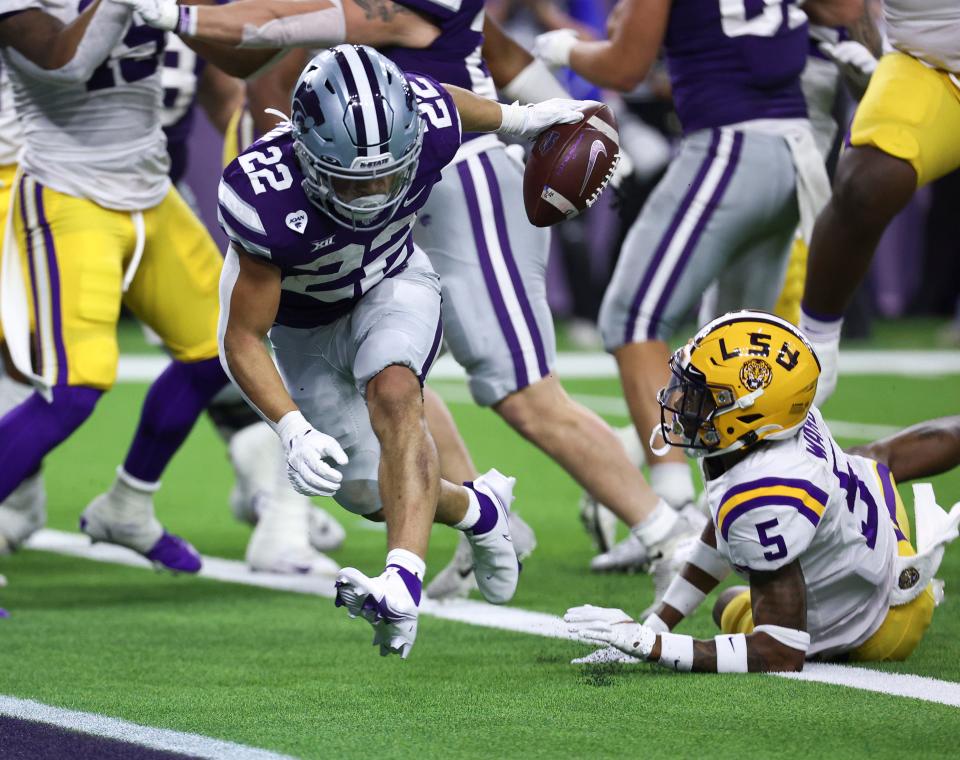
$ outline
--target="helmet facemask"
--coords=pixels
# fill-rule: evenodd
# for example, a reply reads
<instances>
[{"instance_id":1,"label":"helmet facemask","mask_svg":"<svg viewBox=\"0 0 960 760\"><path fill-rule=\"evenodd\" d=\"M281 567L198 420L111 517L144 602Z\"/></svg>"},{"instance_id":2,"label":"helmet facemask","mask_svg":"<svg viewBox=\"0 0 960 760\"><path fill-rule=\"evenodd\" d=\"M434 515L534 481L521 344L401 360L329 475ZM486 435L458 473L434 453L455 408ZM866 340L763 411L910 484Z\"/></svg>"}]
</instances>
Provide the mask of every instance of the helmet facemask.
<instances>
[{"instance_id":1,"label":"helmet facemask","mask_svg":"<svg viewBox=\"0 0 960 760\"><path fill-rule=\"evenodd\" d=\"M418 138L405 155L396 160L388 154L370 158L358 157L351 168L339 167L316 156L299 139L295 143L295 151L304 176L302 187L309 200L339 224L354 230L383 225L392 216L412 185L418 165L423 140Z\"/></svg>"},{"instance_id":2,"label":"helmet facemask","mask_svg":"<svg viewBox=\"0 0 960 760\"><path fill-rule=\"evenodd\" d=\"M720 439L712 420L718 411L717 398L727 398L727 405L734 399L728 388L710 388L701 372L688 363L684 367L679 357L680 350L670 359L671 378L667 386L658 391L658 399L661 409L660 434L667 445L681 447L689 450L706 452L716 448Z\"/></svg>"}]
</instances>

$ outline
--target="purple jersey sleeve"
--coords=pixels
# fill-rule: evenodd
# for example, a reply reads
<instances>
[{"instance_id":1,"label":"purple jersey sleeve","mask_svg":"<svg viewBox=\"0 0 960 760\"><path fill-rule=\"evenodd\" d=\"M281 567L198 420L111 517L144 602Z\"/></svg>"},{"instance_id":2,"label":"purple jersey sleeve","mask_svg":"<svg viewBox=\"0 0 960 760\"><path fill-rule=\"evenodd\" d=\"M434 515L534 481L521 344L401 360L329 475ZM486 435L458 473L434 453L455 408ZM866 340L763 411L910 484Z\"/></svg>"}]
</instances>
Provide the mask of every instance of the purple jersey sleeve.
<instances>
[{"instance_id":1,"label":"purple jersey sleeve","mask_svg":"<svg viewBox=\"0 0 960 760\"><path fill-rule=\"evenodd\" d=\"M460 118L452 97L436 80L423 74L407 72L406 77L417 97L420 115L424 122L425 130L423 146L418 171L418 177L427 178L436 173L436 182L443 168L452 161L460 146L462 140Z\"/></svg>"}]
</instances>

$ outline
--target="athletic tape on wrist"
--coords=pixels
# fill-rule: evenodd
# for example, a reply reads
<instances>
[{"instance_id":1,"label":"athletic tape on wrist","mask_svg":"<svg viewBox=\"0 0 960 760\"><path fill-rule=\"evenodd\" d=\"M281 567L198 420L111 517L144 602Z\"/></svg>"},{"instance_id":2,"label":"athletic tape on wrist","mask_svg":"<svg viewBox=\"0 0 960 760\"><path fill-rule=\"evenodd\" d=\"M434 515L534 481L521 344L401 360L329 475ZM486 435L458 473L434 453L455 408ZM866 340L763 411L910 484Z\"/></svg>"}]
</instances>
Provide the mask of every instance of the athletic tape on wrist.
<instances>
[{"instance_id":1,"label":"athletic tape on wrist","mask_svg":"<svg viewBox=\"0 0 960 760\"><path fill-rule=\"evenodd\" d=\"M715 637L717 656L717 673L748 673L747 649L746 638L743 633L737 634L723 634Z\"/></svg>"},{"instance_id":2,"label":"athletic tape on wrist","mask_svg":"<svg viewBox=\"0 0 960 760\"><path fill-rule=\"evenodd\" d=\"M179 8L179 16L175 27L173 31L179 35L188 36L196 36L198 27L198 20L197 7L193 6L185 6L181 5Z\"/></svg>"},{"instance_id":3,"label":"athletic tape on wrist","mask_svg":"<svg viewBox=\"0 0 960 760\"><path fill-rule=\"evenodd\" d=\"M656 613L652 613L643 621L643 625L653 630L658 633L666 633L670 631L669 627Z\"/></svg>"},{"instance_id":4,"label":"athletic tape on wrist","mask_svg":"<svg viewBox=\"0 0 960 760\"><path fill-rule=\"evenodd\" d=\"M551 72L548 66L540 59L535 59L518 73L512 80L501 88L502 94L511 101L519 101L525 103L534 103L553 98L571 99L571 95L567 91Z\"/></svg>"},{"instance_id":5,"label":"athletic tape on wrist","mask_svg":"<svg viewBox=\"0 0 960 760\"><path fill-rule=\"evenodd\" d=\"M321 48L332 47L346 41L346 30L345 19L340 0L331 0L333 7L274 19L258 25L248 23L243 26L240 48L275 48L298 47Z\"/></svg>"},{"instance_id":6,"label":"athletic tape on wrist","mask_svg":"<svg viewBox=\"0 0 960 760\"><path fill-rule=\"evenodd\" d=\"M669 605L686 617L692 613L705 599L706 594L681 575L675 575L662 599L662 603Z\"/></svg>"},{"instance_id":7,"label":"athletic tape on wrist","mask_svg":"<svg viewBox=\"0 0 960 760\"><path fill-rule=\"evenodd\" d=\"M810 634L805 631L774 625L765 624L754 627L754 633L764 633L786 646L806 653L809 649L810 643Z\"/></svg>"},{"instance_id":8,"label":"athletic tape on wrist","mask_svg":"<svg viewBox=\"0 0 960 760\"><path fill-rule=\"evenodd\" d=\"M716 548L710 546L700 539L694 546L686 562L695 566L721 583L731 573L731 567L729 563L719 552Z\"/></svg>"},{"instance_id":9,"label":"athletic tape on wrist","mask_svg":"<svg viewBox=\"0 0 960 760\"><path fill-rule=\"evenodd\" d=\"M663 666L681 672L688 672L692 670L694 653L693 638L688 635L668 633L660 633L661 652L659 662Z\"/></svg>"}]
</instances>

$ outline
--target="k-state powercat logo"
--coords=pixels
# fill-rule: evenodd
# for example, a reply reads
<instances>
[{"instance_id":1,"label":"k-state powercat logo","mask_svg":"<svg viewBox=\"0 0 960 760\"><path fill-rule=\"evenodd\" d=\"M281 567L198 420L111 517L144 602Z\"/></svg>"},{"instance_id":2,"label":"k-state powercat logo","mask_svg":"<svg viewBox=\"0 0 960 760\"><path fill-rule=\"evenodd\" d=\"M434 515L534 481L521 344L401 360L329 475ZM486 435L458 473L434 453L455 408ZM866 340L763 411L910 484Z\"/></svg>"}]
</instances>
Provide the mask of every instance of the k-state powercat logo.
<instances>
[{"instance_id":1,"label":"k-state powercat logo","mask_svg":"<svg viewBox=\"0 0 960 760\"><path fill-rule=\"evenodd\" d=\"M287 214L285 220L286 226L291 229L302 235L307 224L307 213L303 210L298 210Z\"/></svg>"}]
</instances>

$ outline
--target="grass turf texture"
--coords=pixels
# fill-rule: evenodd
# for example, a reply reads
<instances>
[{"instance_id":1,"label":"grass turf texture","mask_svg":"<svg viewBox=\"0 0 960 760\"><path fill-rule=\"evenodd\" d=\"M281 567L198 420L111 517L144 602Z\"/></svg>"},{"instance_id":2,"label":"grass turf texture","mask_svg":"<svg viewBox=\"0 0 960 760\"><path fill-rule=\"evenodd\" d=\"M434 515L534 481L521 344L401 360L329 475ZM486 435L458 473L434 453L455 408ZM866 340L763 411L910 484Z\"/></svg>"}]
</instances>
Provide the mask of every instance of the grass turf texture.
<instances>
[{"instance_id":1,"label":"grass turf texture","mask_svg":"<svg viewBox=\"0 0 960 760\"><path fill-rule=\"evenodd\" d=\"M162 727L204 734L308 757L413 756L478 757L666 756L738 756L759 750L786 756L809 756L811 749L834 756L856 756L943 755L952 750L960 713L953 708L825 685L790 682L767 676L687 676L647 666L575 667L568 660L588 650L579 644L486 629L425 617L410 661L377 657L368 624L349 620L327 600L101 564L44 553L23 552L0 564L11 584L0 597L14 618L0 622L3 693ZM481 470L494 465L519 477L517 507L536 529L541 547L526 564L515 606L561 614L570 605L587 602L639 611L650 601L652 583L643 576L592 576L584 572L592 550L575 517L579 489L557 467L507 429L489 412L461 403L452 408ZM157 503L161 520L209 554L241 559L248 530L232 521L226 503L231 478L223 447L209 423L202 420L167 472ZM46 469L51 527L73 530L81 508L107 485L127 446L145 384L122 384L113 390L78 434L50 457ZM916 380L880 376L846 378L824 412L828 419L896 425L956 412L960 378ZM947 601L912 660L878 668L960 681L960 550L953 546L940 573L947 581ZM383 564L384 536L333 506L350 535L336 560L374 572ZM427 573L439 571L455 544L453 531L436 530ZM960 499L960 471L934 480L943 504ZM617 396L614 380L569 382L572 392ZM713 596L683 631L707 637L716 633L708 616Z\"/></svg>"}]
</instances>

